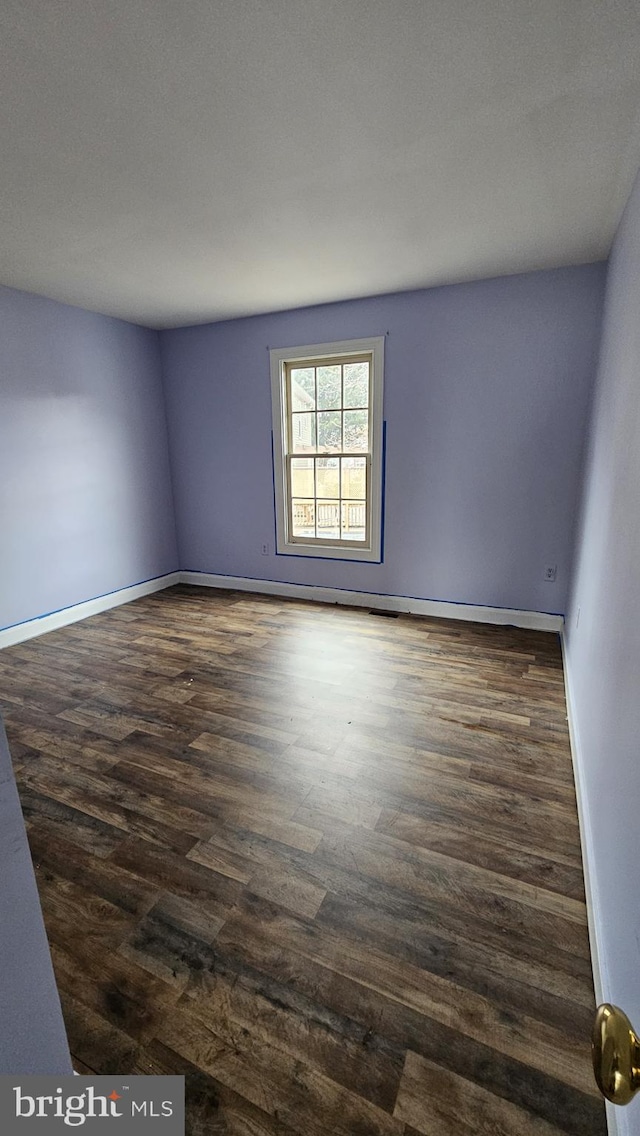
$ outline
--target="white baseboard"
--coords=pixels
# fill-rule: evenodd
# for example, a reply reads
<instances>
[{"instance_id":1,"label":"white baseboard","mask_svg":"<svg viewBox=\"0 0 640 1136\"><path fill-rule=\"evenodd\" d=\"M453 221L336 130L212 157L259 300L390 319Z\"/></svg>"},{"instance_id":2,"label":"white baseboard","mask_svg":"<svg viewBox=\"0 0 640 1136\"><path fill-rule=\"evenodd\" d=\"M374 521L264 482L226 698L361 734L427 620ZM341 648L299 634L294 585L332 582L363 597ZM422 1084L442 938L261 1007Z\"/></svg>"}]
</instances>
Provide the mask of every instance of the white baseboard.
<instances>
[{"instance_id":1,"label":"white baseboard","mask_svg":"<svg viewBox=\"0 0 640 1136\"><path fill-rule=\"evenodd\" d=\"M213 574L195 571L180 571L180 581L187 584L281 596L331 604L372 608L434 617L504 625L512 625L522 628L560 632L563 625L563 616L522 610L490 607L330 588L267 580Z\"/></svg>"},{"instance_id":2,"label":"white baseboard","mask_svg":"<svg viewBox=\"0 0 640 1136\"><path fill-rule=\"evenodd\" d=\"M566 704L579 824L591 960L596 1004L609 1000L609 981L601 941L598 894L595 883L593 841L588 806L584 787L579 732L573 706L570 675L568 670L564 628L560 635L562 649ZM606 1101L608 1136L623 1136L627 1131L625 1117L621 1115L619 1108Z\"/></svg>"},{"instance_id":3,"label":"white baseboard","mask_svg":"<svg viewBox=\"0 0 640 1136\"><path fill-rule=\"evenodd\" d=\"M314 586L267 580L219 575L194 571L180 571L167 574L0 630L0 649L14 645L179 583L281 596L331 604L372 608L436 617L559 632L563 625L563 616L520 610L479 606Z\"/></svg>"},{"instance_id":4,"label":"white baseboard","mask_svg":"<svg viewBox=\"0 0 640 1136\"><path fill-rule=\"evenodd\" d=\"M0 649L11 646L65 626L152 593L167 588L180 582L180 573L173 572L57 611L15 625L0 631Z\"/></svg>"},{"instance_id":5,"label":"white baseboard","mask_svg":"<svg viewBox=\"0 0 640 1136\"><path fill-rule=\"evenodd\" d=\"M597 1004L606 999L604 992L607 986L606 975L603 969L598 920L597 917L598 905L593 873L593 859L591 827L582 774L581 753L578 730L573 707L570 678L567 667L565 636L561 633L565 695L578 814L590 944L595 993Z\"/></svg>"}]
</instances>

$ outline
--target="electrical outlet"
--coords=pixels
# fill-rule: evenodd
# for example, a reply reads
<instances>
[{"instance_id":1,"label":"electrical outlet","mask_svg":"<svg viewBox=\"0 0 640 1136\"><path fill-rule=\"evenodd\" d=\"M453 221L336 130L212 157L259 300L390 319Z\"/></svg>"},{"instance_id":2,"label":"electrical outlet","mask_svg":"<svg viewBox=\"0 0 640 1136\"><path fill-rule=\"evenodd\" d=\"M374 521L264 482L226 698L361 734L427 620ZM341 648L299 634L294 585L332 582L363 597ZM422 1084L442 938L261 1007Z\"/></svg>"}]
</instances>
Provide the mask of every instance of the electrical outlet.
<instances>
[{"instance_id":1,"label":"electrical outlet","mask_svg":"<svg viewBox=\"0 0 640 1136\"><path fill-rule=\"evenodd\" d=\"M550 582L555 582L557 573L557 565L547 565L544 570L544 577L545 581Z\"/></svg>"},{"instance_id":2,"label":"electrical outlet","mask_svg":"<svg viewBox=\"0 0 640 1136\"><path fill-rule=\"evenodd\" d=\"M261 546L261 551L262 555L269 555L269 544L264 542Z\"/></svg>"}]
</instances>

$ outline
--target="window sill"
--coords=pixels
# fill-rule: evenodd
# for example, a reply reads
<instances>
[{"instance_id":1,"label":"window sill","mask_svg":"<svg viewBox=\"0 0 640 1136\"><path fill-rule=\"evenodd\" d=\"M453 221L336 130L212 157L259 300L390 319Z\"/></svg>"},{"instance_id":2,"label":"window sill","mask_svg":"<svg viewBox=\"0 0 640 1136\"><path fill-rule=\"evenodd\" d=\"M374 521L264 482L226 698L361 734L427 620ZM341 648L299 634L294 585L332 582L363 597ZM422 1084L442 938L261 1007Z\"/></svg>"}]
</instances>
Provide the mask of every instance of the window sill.
<instances>
[{"instance_id":1,"label":"window sill","mask_svg":"<svg viewBox=\"0 0 640 1136\"><path fill-rule=\"evenodd\" d=\"M353 561L363 563L382 563L381 549L340 547L328 545L315 545L292 543L277 543L276 554L282 556L294 556L315 559L334 559L344 561Z\"/></svg>"}]
</instances>

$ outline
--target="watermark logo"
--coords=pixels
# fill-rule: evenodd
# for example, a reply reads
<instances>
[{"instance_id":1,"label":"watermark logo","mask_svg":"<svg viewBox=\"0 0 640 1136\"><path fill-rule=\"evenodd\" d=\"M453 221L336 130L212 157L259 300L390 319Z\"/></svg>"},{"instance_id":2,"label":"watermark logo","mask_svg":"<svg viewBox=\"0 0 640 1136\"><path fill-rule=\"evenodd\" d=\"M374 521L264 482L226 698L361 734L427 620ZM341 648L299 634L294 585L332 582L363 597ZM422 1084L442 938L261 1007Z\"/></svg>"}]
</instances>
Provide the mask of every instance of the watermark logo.
<instances>
[{"instance_id":1,"label":"watermark logo","mask_svg":"<svg viewBox=\"0 0 640 1136\"><path fill-rule=\"evenodd\" d=\"M89 1135L100 1131L104 1136L116 1130L123 1136L140 1136L152 1132L157 1136L184 1136L184 1076L130 1076L122 1079L103 1076L92 1077L0 1076L0 1130L4 1136L30 1136L81 1128Z\"/></svg>"}]
</instances>

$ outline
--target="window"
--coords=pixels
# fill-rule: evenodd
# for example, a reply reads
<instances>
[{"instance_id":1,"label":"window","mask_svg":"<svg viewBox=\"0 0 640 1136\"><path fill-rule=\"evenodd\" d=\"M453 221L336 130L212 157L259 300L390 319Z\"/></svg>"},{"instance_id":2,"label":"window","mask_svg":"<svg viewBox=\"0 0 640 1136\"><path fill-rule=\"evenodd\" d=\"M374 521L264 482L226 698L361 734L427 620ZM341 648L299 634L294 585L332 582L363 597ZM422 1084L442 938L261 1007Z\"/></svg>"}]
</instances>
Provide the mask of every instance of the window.
<instances>
[{"instance_id":1,"label":"window","mask_svg":"<svg viewBox=\"0 0 640 1136\"><path fill-rule=\"evenodd\" d=\"M281 553L372 561L381 560L383 337L378 338L271 351L276 503L277 552Z\"/></svg>"}]
</instances>

